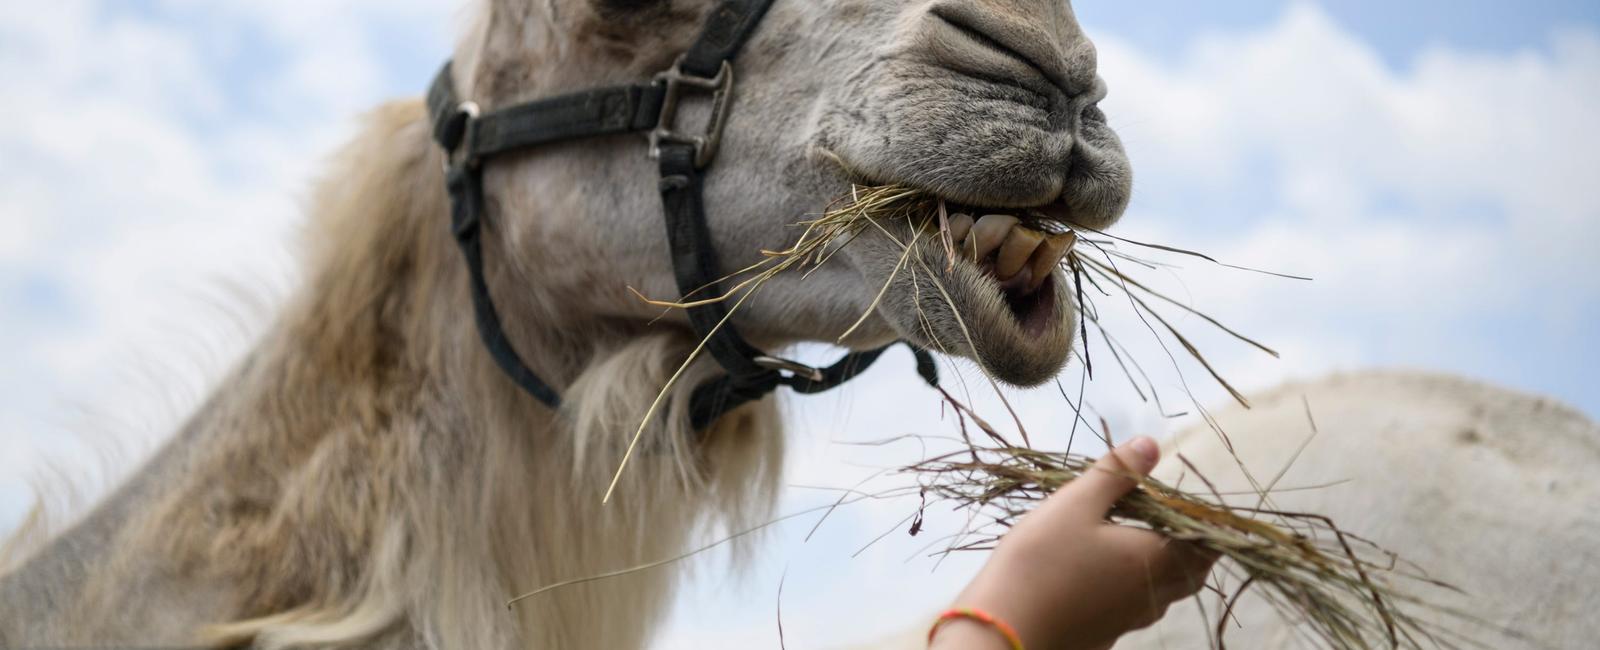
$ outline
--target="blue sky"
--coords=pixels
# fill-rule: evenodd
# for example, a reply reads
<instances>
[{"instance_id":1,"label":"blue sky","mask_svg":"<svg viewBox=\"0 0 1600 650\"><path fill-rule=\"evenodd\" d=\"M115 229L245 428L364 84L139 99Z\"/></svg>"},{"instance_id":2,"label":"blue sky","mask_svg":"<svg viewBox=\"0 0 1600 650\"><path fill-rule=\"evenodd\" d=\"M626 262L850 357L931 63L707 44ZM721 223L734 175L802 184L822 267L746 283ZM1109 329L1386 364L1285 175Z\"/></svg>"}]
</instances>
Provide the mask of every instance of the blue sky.
<instances>
[{"instance_id":1,"label":"blue sky","mask_svg":"<svg viewBox=\"0 0 1600 650\"><path fill-rule=\"evenodd\" d=\"M1384 319L1350 319L1343 323L1384 364L1444 368L1560 397L1592 413L1600 412L1600 391L1593 390L1600 345L1584 334L1600 323L1600 306L1590 293L1569 294L1570 285L1558 278L1553 282L1531 282L1519 287L1520 301L1549 308L1529 311L1510 304L1439 324L1429 340L1388 336ZM1349 0L1315 5L1330 24L1354 39L1392 75L1407 75L1443 56L1506 61L1514 67L1552 55L1568 35L1590 33L1600 21L1600 3L1569 1L1537 2L1511 4L1481 0L1388 2ZM1150 58L1180 65L1208 42L1226 41L1231 34L1267 29L1293 10L1294 3L1265 0L1213 3L1155 0L1140 3L1078 2L1074 5L1092 36L1112 35ZM1207 228L1246 228L1259 225L1284 203L1284 183L1271 181L1285 174L1282 157L1269 150L1253 152L1243 163L1248 171L1231 183L1204 176L1191 182L1180 173L1162 177L1160 187L1143 184L1136 205L1181 211ZM1508 207L1494 190L1462 186L1445 196L1420 197L1406 188L1410 178L1403 175L1375 182L1359 208L1406 222L1445 230L1506 223ZM1481 274L1517 276L1517 258L1485 259ZM1488 128L1518 129L1516 114ZM1574 80L1592 89L1600 86L1600 79L1581 77ZM1579 275L1595 273L1592 267L1569 269ZM1114 96L1118 90L1118 78L1109 78ZM1551 151L1556 166L1561 166L1560 152ZM1417 311L1427 310L1428 302L1418 302Z\"/></svg>"},{"instance_id":2,"label":"blue sky","mask_svg":"<svg viewBox=\"0 0 1600 650\"><path fill-rule=\"evenodd\" d=\"M1591 250L1600 237L1600 124L1600 4L1570 0L1540 2L1331 0L1324 3L1274 1L1078 0L1073 4L1098 46L1112 94L1105 106L1133 157L1139 184L1123 233L1204 250L1238 263L1310 275L1317 281L1298 283L1190 265L1165 286L1285 352L1276 362L1206 336L1220 366L1247 387L1371 366L1410 366L1458 373L1553 397L1600 415L1600 262ZM29 478L58 468L96 491L159 442L263 324L295 281L292 251L301 198L321 159L353 131L357 114L386 97L419 94L453 42L457 4L430 0L59 0L46 12L18 2L0 4L0 338L12 363L0 368L0 531L12 526L31 498ZM898 625L882 606L864 614L862 602L888 603L907 621L945 600L972 565L906 562L916 547L892 540L849 565L842 560L905 511L888 504L845 513L809 546L788 526L770 533L743 583L700 574L663 647L771 646L771 601L778 577L788 567L785 608L791 646L812 647L890 631ZM935 425L871 407L927 399L905 384L906 360L892 357L843 395L794 402L793 482L849 485L872 460L829 441L877 438ZM1098 401L1122 430L1155 432L1173 426L1108 388ZM1062 411L1049 393L1013 396L1024 412L1048 422ZM815 503L820 496L797 488L784 497L785 511Z\"/></svg>"},{"instance_id":3,"label":"blue sky","mask_svg":"<svg viewBox=\"0 0 1600 650\"><path fill-rule=\"evenodd\" d=\"M1583 0L1547 0L1514 4L1489 0L1337 0L1319 4L1333 19L1380 53L1388 64L1404 68L1421 49L1432 46L1490 52L1545 48L1550 31L1600 22L1600 5ZM1098 33L1118 33L1152 54L1178 57L1197 32L1208 30L1235 30L1260 28L1280 17L1287 3L1280 0L1231 0L1227 2L1194 2L1183 0L1144 0L1134 3L1088 0L1073 3L1081 19Z\"/></svg>"}]
</instances>

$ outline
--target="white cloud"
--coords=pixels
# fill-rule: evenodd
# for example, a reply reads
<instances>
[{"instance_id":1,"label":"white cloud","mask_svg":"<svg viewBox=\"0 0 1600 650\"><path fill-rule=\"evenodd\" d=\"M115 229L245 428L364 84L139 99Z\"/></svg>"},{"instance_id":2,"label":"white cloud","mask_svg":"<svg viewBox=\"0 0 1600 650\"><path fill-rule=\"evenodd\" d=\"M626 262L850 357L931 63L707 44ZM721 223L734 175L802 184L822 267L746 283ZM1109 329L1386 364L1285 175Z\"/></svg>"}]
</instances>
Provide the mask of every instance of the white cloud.
<instances>
[{"instance_id":1,"label":"white cloud","mask_svg":"<svg viewBox=\"0 0 1600 650\"><path fill-rule=\"evenodd\" d=\"M1247 164L1265 154L1290 178L1320 179L1316 184L1367 194L1390 191L1418 201L1447 202L1467 197L1506 199L1560 210L1543 218L1567 219L1572 213L1595 209L1595 194L1576 191L1600 163L1600 153L1585 145L1600 141L1600 126L1587 119L1600 92L1593 75L1600 64L1600 36L1589 30L1571 30L1555 36L1552 54L1481 55L1438 49L1426 51L1405 73L1386 68L1375 52L1339 29L1320 9L1302 3L1289 10L1275 29L1242 40L1221 34L1202 38L1182 64L1169 68L1111 38L1100 38L1104 74L1114 81L1110 109L1131 140L1145 175L1181 179L1196 173L1233 182L1254 181L1259 170ZM1313 192L1295 195L1297 208L1313 209L1364 198Z\"/></svg>"},{"instance_id":2,"label":"white cloud","mask_svg":"<svg viewBox=\"0 0 1600 650\"><path fill-rule=\"evenodd\" d=\"M0 280L0 324L14 362L0 369L0 386L7 396L0 412L0 489L8 495L0 509L0 529L17 519L29 476L49 458L84 458L105 441L83 442L108 430L135 456L166 435L219 371L226 367L269 313L235 307L283 290L291 281L290 239L299 221L298 201L319 163L350 132L355 116L387 97L391 76L374 44L378 24L437 36L413 47L444 51L446 3L234 3L158 2L141 8L86 0L62 0L45 12L18 2L0 6L0 78L6 79L5 101L0 103ZM240 79L236 66L261 68L260 74ZM90 483L107 479L86 468Z\"/></svg>"},{"instance_id":3,"label":"white cloud","mask_svg":"<svg viewBox=\"0 0 1600 650\"><path fill-rule=\"evenodd\" d=\"M1205 250L1235 262L1313 276L1317 281L1306 286L1199 268L1183 274L1196 303L1273 338L1362 350L1351 363L1385 363L1408 345L1422 351L1439 342L1442 331L1465 329L1478 319L1520 313L1533 320L1571 318L1573 305L1600 302L1600 269L1590 248L1600 237L1600 197L1589 180L1600 173L1600 127L1591 116L1600 100L1600 33L1569 29L1554 36L1550 53L1476 54L1433 48L1402 72L1387 68L1372 50L1334 25L1320 9L1301 3L1271 29L1257 34L1205 36L1181 63L1167 66L1110 38L1101 39L1105 75L1114 81L1108 111L1126 134L1144 192L1124 224L1124 233ZM1439 349L1402 358L1456 369L1471 350ZM1326 369L1321 362L1288 365L1301 373ZM1371 333L1378 326L1386 331L1380 342Z\"/></svg>"}]
</instances>

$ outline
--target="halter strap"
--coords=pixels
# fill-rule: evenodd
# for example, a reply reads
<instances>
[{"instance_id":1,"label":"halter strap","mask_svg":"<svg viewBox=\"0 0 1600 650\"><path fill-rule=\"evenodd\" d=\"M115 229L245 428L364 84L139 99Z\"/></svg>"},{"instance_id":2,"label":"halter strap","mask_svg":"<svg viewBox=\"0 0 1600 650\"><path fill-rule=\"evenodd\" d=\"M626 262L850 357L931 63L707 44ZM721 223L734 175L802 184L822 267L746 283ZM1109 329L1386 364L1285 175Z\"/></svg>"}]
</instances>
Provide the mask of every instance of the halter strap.
<instances>
[{"instance_id":1,"label":"halter strap","mask_svg":"<svg viewBox=\"0 0 1600 650\"><path fill-rule=\"evenodd\" d=\"M723 0L709 15L698 38L673 68L660 74L650 84L630 84L586 90L482 113L474 102L459 100L449 61L435 78L427 96L434 140L447 152L446 178L451 204L452 231L468 267L475 318L481 341L499 368L523 390L554 410L562 403L558 392L528 367L508 338L488 288L483 268L482 226L486 205L482 180L482 165L499 154L571 139L649 131L652 156L658 158L662 200L676 283L682 295L720 296L720 264L706 218L703 196L703 173L716 154L733 91L732 60L774 0ZM738 334L722 301L687 308L689 323L727 375L697 387L691 397L690 417L695 429L703 429L722 415L785 385L806 394L828 390L858 375L888 348L850 354L829 368L817 369L766 355ZM712 114L704 134L684 134L675 123L678 101L686 91L713 94ZM920 375L932 385L937 385L937 372L929 353L913 346Z\"/></svg>"},{"instance_id":2,"label":"halter strap","mask_svg":"<svg viewBox=\"0 0 1600 650\"><path fill-rule=\"evenodd\" d=\"M665 88L659 84L633 84L588 90L507 107L486 114L474 115L475 104L458 100L451 64L447 62L436 76L428 93L428 108L433 120L434 140L456 157L475 162L504 153L565 140L652 130L658 124Z\"/></svg>"}]
</instances>

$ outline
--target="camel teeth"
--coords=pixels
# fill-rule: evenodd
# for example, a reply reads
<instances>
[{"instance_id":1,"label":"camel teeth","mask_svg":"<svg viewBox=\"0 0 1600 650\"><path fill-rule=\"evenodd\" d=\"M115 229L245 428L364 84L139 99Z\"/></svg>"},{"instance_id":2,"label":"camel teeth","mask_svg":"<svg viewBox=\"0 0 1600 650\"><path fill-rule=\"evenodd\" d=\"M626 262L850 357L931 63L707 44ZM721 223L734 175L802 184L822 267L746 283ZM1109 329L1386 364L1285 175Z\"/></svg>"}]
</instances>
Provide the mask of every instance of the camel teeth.
<instances>
[{"instance_id":1,"label":"camel teeth","mask_svg":"<svg viewBox=\"0 0 1600 650\"><path fill-rule=\"evenodd\" d=\"M1014 227L1000 248L995 267L995 274L1002 281L1010 279L1027 266L1029 260L1044 240L1044 235L1036 231L1020 227Z\"/></svg>"},{"instance_id":2,"label":"camel teeth","mask_svg":"<svg viewBox=\"0 0 1600 650\"><path fill-rule=\"evenodd\" d=\"M1029 291L1037 290L1053 272L1071 250L1077 239L1076 233L1070 231L1065 233L1052 234L1045 237L1043 243L1039 245L1029 262L1032 273L1032 278L1030 282Z\"/></svg>"},{"instance_id":3,"label":"camel teeth","mask_svg":"<svg viewBox=\"0 0 1600 650\"><path fill-rule=\"evenodd\" d=\"M961 213L949 215L948 220L949 233L951 242L958 245L962 243L966 239L974 224L974 220L972 216Z\"/></svg>"},{"instance_id":4,"label":"camel teeth","mask_svg":"<svg viewBox=\"0 0 1600 650\"><path fill-rule=\"evenodd\" d=\"M1003 244L1011 230L1019 223L1017 218L1009 215L997 214L991 214L981 217L972 228L970 236L971 243L963 249L973 254L974 261L983 259L996 250Z\"/></svg>"}]
</instances>

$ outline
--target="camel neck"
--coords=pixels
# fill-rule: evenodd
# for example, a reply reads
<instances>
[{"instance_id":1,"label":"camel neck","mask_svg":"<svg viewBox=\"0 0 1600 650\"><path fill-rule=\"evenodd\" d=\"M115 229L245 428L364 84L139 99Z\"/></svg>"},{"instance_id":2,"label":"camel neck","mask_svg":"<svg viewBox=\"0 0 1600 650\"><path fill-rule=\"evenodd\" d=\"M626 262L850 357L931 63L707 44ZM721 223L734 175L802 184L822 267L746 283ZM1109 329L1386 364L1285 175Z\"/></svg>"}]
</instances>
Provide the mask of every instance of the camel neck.
<instances>
[{"instance_id":1,"label":"camel neck","mask_svg":"<svg viewBox=\"0 0 1600 650\"><path fill-rule=\"evenodd\" d=\"M0 645L199 645L241 646L286 630L316 635L317 645L414 646L421 630L438 636L440 647L640 647L665 607L675 577L668 571L647 572L529 601L506 615L505 599L539 586L670 557L713 515L740 530L766 514L776 491L783 438L773 403L749 404L705 432L694 432L682 415L688 393L673 393L667 415L645 416L695 343L683 329L542 313L539 304L562 304L527 287L504 300L513 336L534 364L572 397L558 416L499 374L475 335L465 276L445 223L446 205L420 104L406 102L377 111L371 128L338 160L337 175L316 194L304 280L272 326L172 440L97 510L0 583L0 622L22 621ZM600 499L635 435L643 440L610 505ZM684 371L682 385L693 386L720 371L704 360ZM599 600L631 613L624 623L591 605Z\"/></svg>"}]
</instances>

